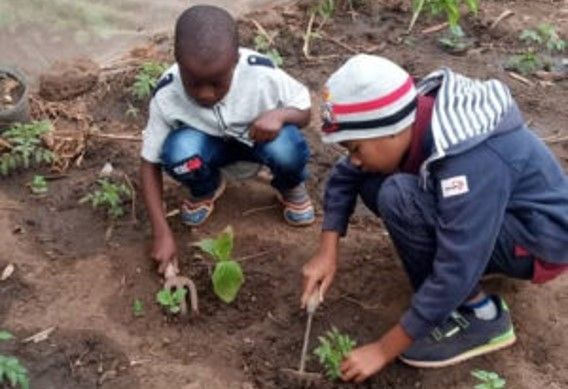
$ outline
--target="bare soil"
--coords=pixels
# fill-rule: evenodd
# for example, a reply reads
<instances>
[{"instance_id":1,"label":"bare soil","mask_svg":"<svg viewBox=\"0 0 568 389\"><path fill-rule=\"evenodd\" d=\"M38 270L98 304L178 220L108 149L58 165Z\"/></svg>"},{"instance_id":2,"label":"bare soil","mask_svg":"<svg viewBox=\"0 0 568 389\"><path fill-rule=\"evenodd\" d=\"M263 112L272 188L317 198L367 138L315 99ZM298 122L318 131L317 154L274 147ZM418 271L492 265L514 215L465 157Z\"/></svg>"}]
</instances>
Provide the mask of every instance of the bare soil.
<instances>
[{"instance_id":1,"label":"bare soil","mask_svg":"<svg viewBox=\"0 0 568 389\"><path fill-rule=\"evenodd\" d=\"M273 190L262 181L230 182L226 193L219 201L213 218L201 228L190 231L180 225L175 217L170 219L179 245L182 271L196 282L200 296L201 316L183 319L165 314L154 301L161 282L148 256L150 228L138 198L134 211L115 225L110 235L105 215L77 202L90 189L104 163L110 161L137 185L138 143L90 137L82 164L50 179L48 197L34 198L25 186L37 172L23 172L0 181L0 270L8 263L16 264L15 274L0 284L0 328L12 331L19 340L0 344L0 353L17 355L30 371L33 388L95 388L294 388L299 386L279 373L281 368L297 368L306 316L299 308L300 269L318 245L319 225L297 230L284 225ZM544 138L555 140L566 136L567 80L548 84L529 76L532 86L511 78L503 68L507 56L523 48L516 40L521 31L546 20L555 25L561 36L568 38L567 1L484 1L479 17L467 16L462 26L477 43L463 56L450 56L437 45L437 34L420 33L441 20L420 19L411 37L403 37L411 15L397 5L359 9L355 16L342 9L324 29L325 37L311 41L311 60L302 55L303 37L309 17L297 5L278 9L271 15L253 15L279 33L274 40L285 61L284 68L311 87L318 105L319 89L327 77L354 51L371 50L399 62L418 77L442 65L479 78L496 77L508 82L526 117ZM489 291L501 294L511 307L519 341L509 349L441 370L417 370L396 362L360 388L466 388L475 385L470 373L474 368L496 371L506 378L510 388L568 388L568 328L568 276L543 286L499 278L484 284ZM315 346L317 338L333 325L355 338L360 345L376 338L396 322L411 298L411 290L384 228L360 206L353 219L348 237L342 243L340 268L334 284L315 318L310 350ZM32 101L35 118L50 118L58 129L81 131L95 128L103 133L139 135L146 119L146 102L134 101L130 94L136 64L145 59L138 51L116 68L103 71L95 88L83 95L64 102L47 102L36 96ZM189 244L220 231L230 223L236 231L235 258L241 262L247 279L236 301L229 306L219 301L213 294L210 282L212 263ZM342 151L319 143L317 112L312 125L304 131L312 147L310 188L321 222L321 196L327 172ZM176 208L185 193L169 179L165 191L168 211ZM145 53L156 59L170 59L169 40L150 43ZM58 327L47 342L23 345L20 340L50 326ZM568 143L554 140L550 145L565 165L568 160ZM244 43L250 45L256 29L245 20L240 24ZM493 29L488 27L507 7L516 13ZM144 316L135 318L131 309L135 298L144 302ZM356 387L323 381L313 386L319 388ZM314 357L308 363L309 371L321 371ZM130 104L139 110L137 116L125 115Z\"/></svg>"}]
</instances>

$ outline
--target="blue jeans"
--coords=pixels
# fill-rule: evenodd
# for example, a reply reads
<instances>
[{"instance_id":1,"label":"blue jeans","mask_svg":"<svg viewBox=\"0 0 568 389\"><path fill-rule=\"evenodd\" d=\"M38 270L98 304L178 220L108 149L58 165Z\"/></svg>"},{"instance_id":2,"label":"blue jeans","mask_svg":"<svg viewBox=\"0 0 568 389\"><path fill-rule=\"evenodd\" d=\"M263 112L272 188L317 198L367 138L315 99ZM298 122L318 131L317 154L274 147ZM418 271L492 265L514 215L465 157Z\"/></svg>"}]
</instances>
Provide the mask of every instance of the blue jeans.
<instances>
[{"instance_id":1,"label":"blue jeans","mask_svg":"<svg viewBox=\"0 0 568 389\"><path fill-rule=\"evenodd\" d=\"M433 263L436 253L436 207L434 195L419 187L418 177L410 174L395 174L387 177L379 176L366 180L359 189L359 193L366 206L374 213L382 219L393 241L414 290L418 289L433 270ZM491 257L484 274L500 273L517 279L532 279L534 260L533 256L521 257L515 257L515 243L502 229L499 235ZM473 289L469 295L475 295L479 289Z\"/></svg>"},{"instance_id":2,"label":"blue jeans","mask_svg":"<svg viewBox=\"0 0 568 389\"><path fill-rule=\"evenodd\" d=\"M165 171L175 179L189 188L193 197L198 198L206 198L213 195L220 182L220 172L219 168L237 161L245 161L256 162L269 167L274 177L271 184L279 191L290 189L303 182L307 177L307 169L306 165L309 157L309 148L298 127L293 125L286 125L281 130L276 138L269 142L257 143L250 147L235 140L212 136L193 128L189 127L178 129L171 132L166 139L163 146L161 158Z\"/></svg>"}]
</instances>

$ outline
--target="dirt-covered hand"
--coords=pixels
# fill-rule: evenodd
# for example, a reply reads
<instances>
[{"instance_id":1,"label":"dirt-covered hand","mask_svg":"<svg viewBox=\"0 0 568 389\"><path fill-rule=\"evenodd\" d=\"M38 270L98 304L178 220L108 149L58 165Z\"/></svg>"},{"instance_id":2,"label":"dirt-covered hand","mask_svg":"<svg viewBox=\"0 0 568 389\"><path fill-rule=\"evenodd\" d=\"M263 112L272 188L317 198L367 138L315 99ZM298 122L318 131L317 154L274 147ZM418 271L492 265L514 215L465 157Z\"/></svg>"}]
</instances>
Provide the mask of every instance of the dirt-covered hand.
<instances>
[{"instance_id":1,"label":"dirt-covered hand","mask_svg":"<svg viewBox=\"0 0 568 389\"><path fill-rule=\"evenodd\" d=\"M250 137L256 142L267 142L272 140L277 137L284 123L282 113L278 110L273 110L265 112L256 119L251 126L250 131Z\"/></svg>"},{"instance_id":2,"label":"dirt-covered hand","mask_svg":"<svg viewBox=\"0 0 568 389\"><path fill-rule=\"evenodd\" d=\"M388 362L388 358L384 354L380 345L377 341L355 349L345 358L341 365L342 380L347 381L352 381L356 383L360 383L366 380L366 379L382 370Z\"/></svg>"},{"instance_id":3,"label":"dirt-covered hand","mask_svg":"<svg viewBox=\"0 0 568 389\"><path fill-rule=\"evenodd\" d=\"M334 279L337 267L337 260L336 253L321 250L302 267L303 281L303 294L301 300L301 307L305 308L309 298L314 292L319 284L320 288L320 304L323 300L323 297Z\"/></svg>"},{"instance_id":4,"label":"dirt-covered hand","mask_svg":"<svg viewBox=\"0 0 568 389\"><path fill-rule=\"evenodd\" d=\"M155 237L153 241L152 253L151 254L152 259L158 263L158 273L163 274L166 268L169 263L173 263L177 270L177 249L174 238L171 233L168 233L163 235Z\"/></svg>"}]
</instances>

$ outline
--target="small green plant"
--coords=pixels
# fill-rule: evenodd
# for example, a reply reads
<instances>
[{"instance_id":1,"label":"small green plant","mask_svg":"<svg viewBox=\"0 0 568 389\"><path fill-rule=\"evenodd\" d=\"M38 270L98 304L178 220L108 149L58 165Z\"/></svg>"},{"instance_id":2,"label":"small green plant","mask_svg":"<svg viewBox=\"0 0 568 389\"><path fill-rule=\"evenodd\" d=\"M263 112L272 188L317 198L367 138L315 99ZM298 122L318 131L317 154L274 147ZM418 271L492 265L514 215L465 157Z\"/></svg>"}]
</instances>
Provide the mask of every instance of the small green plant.
<instances>
[{"instance_id":1,"label":"small green plant","mask_svg":"<svg viewBox=\"0 0 568 389\"><path fill-rule=\"evenodd\" d=\"M460 26L458 25L449 28L448 33L438 40L444 49L450 52L457 53L461 53L468 49L472 44L466 39L465 34Z\"/></svg>"},{"instance_id":2,"label":"small green plant","mask_svg":"<svg viewBox=\"0 0 568 389\"><path fill-rule=\"evenodd\" d=\"M52 163L55 159L55 155L48 149L44 147L41 137L50 132L52 126L49 121L34 121L34 122L23 124L19 123L14 125L10 128L3 132L2 136L9 146L9 150L0 155L0 173L5 176L17 168L28 168L33 164L39 165L45 163Z\"/></svg>"},{"instance_id":3,"label":"small green plant","mask_svg":"<svg viewBox=\"0 0 568 389\"><path fill-rule=\"evenodd\" d=\"M267 37L263 34L257 34L254 39L255 50L265 55L270 58L275 65L279 67L283 65L283 58L277 48L273 47L273 46Z\"/></svg>"},{"instance_id":4,"label":"small green plant","mask_svg":"<svg viewBox=\"0 0 568 389\"><path fill-rule=\"evenodd\" d=\"M338 329L334 327L333 328L324 335L319 337L319 345L313 352L319 359L320 364L322 365L328 378L334 380L341 377L340 364L348 353L351 352L356 343L356 342L347 335L340 333Z\"/></svg>"},{"instance_id":5,"label":"small green plant","mask_svg":"<svg viewBox=\"0 0 568 389\"><path fill-rule=\"evenodd\" d=\"M124 215L124 210L121 204L126 200L130 200L132 196L131 191L127 185L123 183L115 183L111 182L107 179L100 179L97 181L100 188L85 196L78 202L82 203L90 202L93 208L98 208L100 207L105 208L109 217L116 219Z\"/></svg>"},{"instance_id":6,"label":"small green plant","mask_svg":"<svg viewBox=\"0 0 568 389\"><path fill-rule=\"evenodd\" d=\"M44 194L48 192L48 186L47 181L45 177L41 175L34 175L34 176L32 180L29 184L30 189L33 194L38 195Z\"/></svg>"},{"instance_id":7,"label":"small green plant","mask_svg":"<svg viewBox=\"0 0 568 389\"><path fill-rule=\"evenodd\" d=\"M508 70L513 70L518 72L524 75L528 75L533 73L546 67L546 64L542 61L538 55L531 51L526 51L525 53L517 55L512 56L506 61L505 68Z\"/></svg>"},{"instance_id":8,"label":"small green plant","mask_svg":"<svg viewBox=\"0 0 568 389\"><path fill-rule=\"evenodd\" d=\"M165 71L167 68L167 64L152 62L145 62L141 67L138 73L135 77L134 83L132 87L132 94L137 100L142 100L150 96L160 77Z\"/></svg>"},{"instance_id":9,"label":"small green plant","mask_svg":"<svg viewBox=\"0 0 568 389\"><path fill-rule=\"evenodd\" d=\"M143 302L139 299L135 298L137 299L134 299L132 307L132 312L135 317L140 317L144 315L144 307Z\"/></svg>"},{"instance_id":10,"label":"small green plant","mask_svg":"<svg viewBox=\"0 0 568 389\"><path fill-rule=\"evenodd\" d=\"M450 27L458 26L461 15L460 7L464 2L469 10L475 14L479 11L479 0L413 0L412 4L413 12L412 20L408 29L409 33L411 31L419 16L424 11L433 16L436 16L440 14L445 14L448 23Z\"/></svg>"},{"instance_id":11,"label":"small green plant","mask_svg":"<svg viewBox=\"0 0 568 389\"><path fill-rule=\"evenodd\" d=\"M179 288L174 290L166 289L162 289L157 293L156 298L159 304L170 312L176 314L180 312L181 308L180 306L182 301L186 298L187 289L183 288Z\"/></svg>"},{"instance_id":12,"label":"small green plant","mask_svg":"<svg viewBox=\"0 0 568 389\"><path fill-rule=\"evenodd\" d=\"M212 277L213 288L215 293L220 299L226 303L231 303L236 297L244 281L244 277L242 269L239 263L231 259L233 248L234 236L232 228L233 227L229 226L214 239L205 239L193 244L206 253L212 256L216 262Z\"/></svg>"},{"instance_id":13,"label":"small green plant","mask_svg":"<svg viewBox=\"0 0 568 389\"><path fill-rule=\"evenodd\" d=\"M498 389L505 388L506 384L506 380L499 376L497 373L489 371L481 370L475 370L471 372L474 377L479 380L479 383L475 385L475 389Z\"/></svg>"},{"instance_id":14,"label":"small green plant","mask_svg":"<svg viewBox=\"0 0 568 389\"><path fill-rule=\"evenodd\" d=\"M566 41L560 38L555 28L551 24L543 23L538 26L536 30L528 29L523 30L519 38L521 40L528 44L534 43L535 44L546 47L550 51L556 51L561 52L566 49Z\"/></svg>"},{"instance_id":15,"label":"small green plant","mask_svg":"<svg viewBox=\"0 0 568 389\"><path fill-rule=\"evenodd\" d=\"M324 23L331 19L334 15L336 10L336 5L335 0L319 0L315 5L315 10L320 17L324 20L323 24Z\"/></svg>"},{"instance_id":16,"label":"small green plant","mask_svg":"<svg viewBox=\"0 0 568 389\"><path fill-rule=\"evenodd\" d=\"M9 385L14 388L18 386L22 389L29 389L29 379L27 370L20 362L17 358L8 356L0 355L0 384L3 388L5 385ZM5 341L13 339L13 337L8 331L0 331L0 341Z\"/></svg>"}]
</instances>

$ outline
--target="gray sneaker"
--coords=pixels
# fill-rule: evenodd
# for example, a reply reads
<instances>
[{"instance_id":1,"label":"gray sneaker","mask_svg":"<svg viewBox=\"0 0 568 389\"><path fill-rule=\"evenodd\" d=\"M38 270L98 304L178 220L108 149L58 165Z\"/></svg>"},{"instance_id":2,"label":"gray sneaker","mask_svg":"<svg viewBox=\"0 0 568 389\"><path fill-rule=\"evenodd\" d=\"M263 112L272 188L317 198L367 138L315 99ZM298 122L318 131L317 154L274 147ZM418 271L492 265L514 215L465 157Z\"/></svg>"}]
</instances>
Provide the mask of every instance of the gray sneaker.
<instances>
[{"instance_id":1,"label":"gray sneaker","mask_svg":"<svg viewBox=\"0 0 568 389\"><path fill-rule=\"evenodd\" d=\"M512 324L508 307L499 296L491 296L498 309L497 317L493 320L482 320L477 318L472 310L462 309L458 312L453 312L443 325L434 329L430 336L415 341L411 347L400 356L401 361L409 365L422 368L435 368L449 366L477 356L499 350L512 345L516 340L514 329Z\"/></svg>"}]
</instances>

